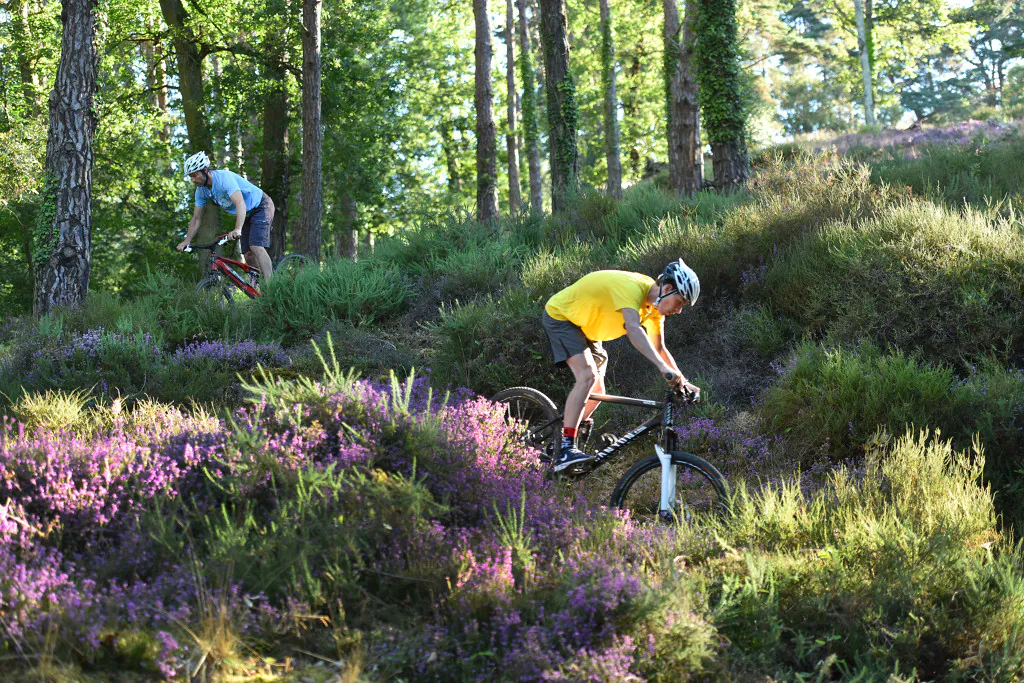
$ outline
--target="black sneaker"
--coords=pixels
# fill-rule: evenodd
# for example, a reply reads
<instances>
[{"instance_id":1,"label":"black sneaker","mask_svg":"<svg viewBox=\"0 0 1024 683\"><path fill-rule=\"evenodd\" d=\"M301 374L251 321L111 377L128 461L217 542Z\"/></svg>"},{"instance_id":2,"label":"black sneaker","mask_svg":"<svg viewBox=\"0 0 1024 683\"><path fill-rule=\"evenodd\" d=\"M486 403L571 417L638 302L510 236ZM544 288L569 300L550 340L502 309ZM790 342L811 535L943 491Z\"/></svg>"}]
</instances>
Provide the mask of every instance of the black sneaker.
<instances>
[{"instance_id":1,"label":"black sneaker","mask_svg":"<svg viewBox=\"0 0 1024 683\"><path fill-rule=\"evenodd\" d=\"M565 469L591 460L594 457L574 447L561 448L560 455L554 467L554 472L559 472Z\"/></svg>"}]
</instances>

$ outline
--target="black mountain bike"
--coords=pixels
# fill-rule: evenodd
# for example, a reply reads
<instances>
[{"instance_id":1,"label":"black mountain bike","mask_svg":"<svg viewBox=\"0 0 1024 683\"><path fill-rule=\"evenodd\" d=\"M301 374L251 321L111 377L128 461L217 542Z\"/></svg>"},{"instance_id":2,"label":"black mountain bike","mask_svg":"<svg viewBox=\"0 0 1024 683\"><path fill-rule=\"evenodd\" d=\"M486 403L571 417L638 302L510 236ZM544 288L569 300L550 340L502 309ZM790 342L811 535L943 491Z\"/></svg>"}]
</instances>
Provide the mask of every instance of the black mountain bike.
<instances>
[{"instance_id":1,"label":"black mountain bike","mask_svg":"<svg viewBox=\"0 0 1024 683\"><path fill-rule=\"evenodd\" d=\"M692 397L670 388L662 402L613 395L591 394L590 399L616 404L659 409L657 414L619 438L613 440L592 459L562 473L577 477L586 476L604 464L613 460L621 449L650 430L659 430L659 438L654 447L654 453L638 461L621 477L612 494L610 503L613 508L629 511L633 518L692 521L696 514L722 512L728 509L729 499L728 485L719 471L710 463L696 455L678 450L678 438L672 427L677 405L692 403ZM527 387L514 387L499 392L491 400L507 405L508 416L525 424L527 444L541 451L541 460L553 467L560 444L563 417L552 400L540 391ZM590 430L582 426L577 439L581 449L585 450Z\"/></svg>"}]
</instances>

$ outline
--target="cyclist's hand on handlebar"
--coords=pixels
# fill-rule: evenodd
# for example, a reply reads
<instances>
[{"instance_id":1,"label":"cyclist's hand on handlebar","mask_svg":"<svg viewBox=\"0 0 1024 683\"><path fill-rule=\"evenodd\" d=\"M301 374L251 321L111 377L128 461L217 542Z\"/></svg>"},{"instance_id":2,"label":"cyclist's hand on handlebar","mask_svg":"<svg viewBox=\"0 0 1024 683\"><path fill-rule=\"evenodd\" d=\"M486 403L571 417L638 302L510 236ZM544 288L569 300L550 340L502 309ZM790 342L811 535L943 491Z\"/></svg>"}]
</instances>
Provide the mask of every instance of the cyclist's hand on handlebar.
<instances>
[{"instance_id":1,"label":"cyclist's hand on handlebar","mask_svg":"<svg viewBox=\"0 0 1024 683\"><path fill-rule=\"evenodd\" d=\"M673 371L668 371L663 373L665 378L669 385L674 387L677 392L686 396L690 402L699 402L701 389L697 386L692 384L681 375Z\"/></svg>"},{"instance_id":2,"label":"cyclist's hand on handlebar","mask_svg":"<svg viewBox=\"0 0 1024 683\"><path fill-rule=\"evenodd\" d=\"M176 250L182 252L191 251L189 248L190 243L190 239L186 239L177 245Z\"/></svg>"},{"instance_id":3,"label":"cyclist's hand on handlebar","mask_svg":"<svg viewBox=\"0 0 1024 683\"><path fill-rule=\"evenodd\" d=\"M241 229L236 229L224 236L229 240L235 240L241 237Z\"/></svg>"}]
</instances>

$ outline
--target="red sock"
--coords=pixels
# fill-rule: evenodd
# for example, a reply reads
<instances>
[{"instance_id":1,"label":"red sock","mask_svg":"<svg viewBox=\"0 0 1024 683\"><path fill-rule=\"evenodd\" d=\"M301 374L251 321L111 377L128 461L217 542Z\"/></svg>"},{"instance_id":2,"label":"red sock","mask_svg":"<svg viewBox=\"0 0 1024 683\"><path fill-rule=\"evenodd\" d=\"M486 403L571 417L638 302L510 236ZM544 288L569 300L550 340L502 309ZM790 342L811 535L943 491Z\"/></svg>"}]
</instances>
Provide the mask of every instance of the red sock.
<instances>
[{"instance_id":1,"label":"red sock","mask_svg":"<svg viewBox=\"0 0 1024 683\"><path fill-rule=\"evenodd\" d=\"M577 428L573 427L563 427L563 436L570 438L575 439L577 432Z\"/></svg>"}]
</instances>

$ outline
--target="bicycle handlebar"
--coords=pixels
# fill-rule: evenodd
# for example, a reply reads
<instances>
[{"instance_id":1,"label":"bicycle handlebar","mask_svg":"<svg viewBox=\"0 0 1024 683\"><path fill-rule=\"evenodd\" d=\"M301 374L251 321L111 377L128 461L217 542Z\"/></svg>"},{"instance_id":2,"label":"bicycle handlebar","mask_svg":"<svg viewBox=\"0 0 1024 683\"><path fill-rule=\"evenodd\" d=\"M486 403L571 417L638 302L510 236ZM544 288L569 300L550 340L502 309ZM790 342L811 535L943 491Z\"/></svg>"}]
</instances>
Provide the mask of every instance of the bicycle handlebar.
<instances>
[{"instance_id":1,"label":"bicycle handlebar","mask_svg":"<svg viewBox=\"0 0 1024 683\"><path fill-rule=\"evenodd\" d=\"M229 233L218 237L217 241L207 244L200 245L190 244L182 250L185 253L189 253L196 249L209 249L211 250L219 246L222 246L230 240Z\"/></svg>"}]
</instances>

